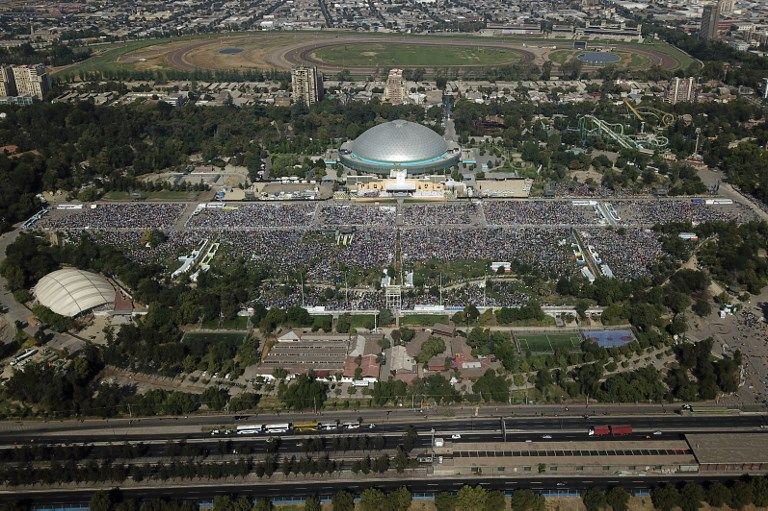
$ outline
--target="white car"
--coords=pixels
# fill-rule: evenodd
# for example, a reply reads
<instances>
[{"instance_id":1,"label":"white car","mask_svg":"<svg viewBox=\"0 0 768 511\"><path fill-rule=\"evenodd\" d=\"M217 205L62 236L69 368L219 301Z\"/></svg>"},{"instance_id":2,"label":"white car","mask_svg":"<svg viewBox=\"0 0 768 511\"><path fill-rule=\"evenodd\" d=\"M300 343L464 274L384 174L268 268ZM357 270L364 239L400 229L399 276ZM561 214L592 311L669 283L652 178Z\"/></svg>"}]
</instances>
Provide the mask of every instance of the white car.
<instances>
[{"instance_id":1,"label":"white car","mask_svg":"<svg viewBox=\"0 0 768 511\"><path fill-rule=\"evenodd\" d=\"M542 439L551 439L553 438L552 435L546 434L542 436Z\"/></svg>"},{"instance_id":2,"label":"white car","mask_svg":"<svg viewBox=\"0 0 768 511\"><path fill-rule=\"evenodd\" d=\"M457 433L451 435L451 439L456 440L461 439L461 435Z\"/></svg>"},{"instance_id":3,"label":"white car","mask_svg":"<svg viewBox=\"0 0 768 511\"><path fill-rule=\"evenodd\" d=\"M526 439L525 442L528 443L532 443L532 440L528 439Z\"/></svg>"},{"instance_id":4,"label":"white car","mask_svg":"<svg viewBox=\"0 0 768 511\"><path fill-rule=\"evenodd\" d=\"M654 437L655 436L658 436L663 434L662 431L657 431L659 430L653 432Z\"/></svg>"}]
</instances>

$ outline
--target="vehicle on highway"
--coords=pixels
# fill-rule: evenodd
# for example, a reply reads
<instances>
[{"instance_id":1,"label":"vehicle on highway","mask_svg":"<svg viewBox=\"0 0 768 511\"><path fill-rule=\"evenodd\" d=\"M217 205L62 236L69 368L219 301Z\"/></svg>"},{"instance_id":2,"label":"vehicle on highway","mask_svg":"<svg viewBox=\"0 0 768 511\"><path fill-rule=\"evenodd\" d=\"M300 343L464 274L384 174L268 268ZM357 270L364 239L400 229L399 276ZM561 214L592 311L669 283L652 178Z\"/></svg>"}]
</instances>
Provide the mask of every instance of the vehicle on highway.
<instances>
[{"instance_id":1,"label":"vehicle on highway","mask_svg":"<svg viewBox=\"0 0 768 511\"><path fill-rule=\"evenodd\" d=\"M337 429L338 429L339 425L338 426L338 421L332 421L330 422L320 422L318 425L318 429L321 431L333 431Z\"/></svg>"},{"instance_id":2,"label":"vehicle on highway","mask_svg":"<svg viewBox=\"0 0 768 511\"><path fill-rule=\"evenodd\" d=\"M376 428L376 424L372 424L374 423L368 425L368 429L371 430Z\"/></svg>"},{"instance_id":3,"label":"vehicle on highway","mask_svg":"<svg viewBox=\"0 0 768 511\"><path fill-rule=\"evenodd\" d=\"M342 424L342 429L350 430L359 429L360 427L360 422L356 421L354 422L347 422Z\"/></svg>"},{"instance_id":4,"label":"vehicle on highway","mask_svg":"<svg viewBox=\"0 0 768 511\"><path fill-rule=\"evenodd\" d=\"M461 439L461 434L456 433L451 435L451 439L456 440Z\"/></svg>"},{"instance_id":5,"label":"vehicle on highway","mask_svg":"<svg viewBox=\"0 0 768 511\"><path fill-rule=\"evenodd\" d=\"M551 439L553 438L552 435L546 434L542 436L542 439Z\"/></svg>"},{"instance_id":6,"label":"vehicle on highway","mask_svg":"<svg viewBox=\"0 0 768 511\"><path fill-rule=\"evenodd\" d=\"M654 437L655 436L658 436L663 434L662 431L657 431L659 430L653 432Z\"/></svg>"},{"instance_id":7,"label":"vehicle on highway","mask_svg":"<svg viewBox=\"0 0 768 511\"><path fill-rule=\"evenodd\" d=\"M291 423L278 423L276 424L266 424L264 427L264 431L268 434L277 434L288 433L291 429Z\"/></svg>"},{"instance_id":8,"label":"vehicle on highway","mask_svg":"<svg viewBox=\"0 0 768 511\"><path fill-rule=\"evenodd\" d=\"M318 431L318 427L319 425L318 421L306 421L302 422L297 422L293 424L294 431L299 432L313 432Z\"/></svg>"},{"instance_id":9,"label":"vehicle on highway","mask_svg":"<svg viewBox=\"0 0 768 511\"><path fill-rule=\"evenodd\" d=\"M261 424L253 424L251 425L241 425L236 428L236 434L241 435L254 435L261 434L265 427Z\"/></svg>"},{"instance_id":10,"label":"vehicle on highway","mask_svg":"<svg viewBox=\"0 0 768 511\"><path fill-rule=\"evenodd\" d=\"M215 429L211 431L211 435L214 436L220 434L220 430L216 429Z\"/></svg>"},{"instance_id":11,"label":"vehicle on highway","mask_svg":"<svg viewBox=\"0 0 768 511\"><path fill-rule=\"evenodd\" d=\"M525 442L528 443L532 443L532 440L528 439L526 439Z\"/></svg>"},{"instance_id":12,"label":"vehicle on highway","mask_svg":"<svg viewBox=\"0 0 768 511\"><path fill-rule=\"evenodd\" d=\"M444 439L442 438L434 438L434 442L433 443L434 447L443 447L444 445Z\"/></svg>"},{"instance_id":13,"label":"vehicle on highway","mask_svg":"<svg viewBox=\"0 0 768 511\"><path fill-rule=\"evenodd\" d=\"M633 430L631 425L611 425L609 426L594 426L589 428L588 435L591 436L601 437L602 436L627 436L632 434Z\"/></svg>"}]
</instances>

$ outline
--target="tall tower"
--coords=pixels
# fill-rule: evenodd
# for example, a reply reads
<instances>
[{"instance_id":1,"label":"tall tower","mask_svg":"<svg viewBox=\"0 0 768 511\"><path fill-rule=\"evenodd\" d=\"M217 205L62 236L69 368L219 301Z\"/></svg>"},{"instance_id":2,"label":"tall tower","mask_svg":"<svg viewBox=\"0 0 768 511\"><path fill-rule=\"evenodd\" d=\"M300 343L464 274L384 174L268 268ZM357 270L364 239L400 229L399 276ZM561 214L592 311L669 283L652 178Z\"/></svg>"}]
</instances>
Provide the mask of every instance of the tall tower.
<instances>
[{"instance_id":1,"label":"tall tower","mask_svg":"<svg viewBox=\"0 0 768 511\"><path fill-rule=\"evenodd\" d=\"M291 97L294 102L302 100L305 104L310 105L320 100L322 96L322 77L318 72L316 67L302 67L294 68L291 73L292 83L292 92Z\"/></svg>"},{"instance_id":2,"label":"tall tower","mask_svg":"<svg viewBox=\"0 0 768 511\"><path fill-rule=\"evenodd\" d=\"M405 88L403 78L403 69L391 69L389 72L384 93L384 100L394 105L398 105L403 104L405 97Z\"/></svg>"},{"instance_id":3,"label":"tall tower","mask_svg":"<svg viewBox=\"0 0 768 511\"><path fill-rule=\"evenodd\" d=\"M702 14L701 28L700 31L700 37L706 41L714 40L718 39L717 23L718 23L721 5L719 0L716 3L704 6Z\"/></svg>"}]
</instances>

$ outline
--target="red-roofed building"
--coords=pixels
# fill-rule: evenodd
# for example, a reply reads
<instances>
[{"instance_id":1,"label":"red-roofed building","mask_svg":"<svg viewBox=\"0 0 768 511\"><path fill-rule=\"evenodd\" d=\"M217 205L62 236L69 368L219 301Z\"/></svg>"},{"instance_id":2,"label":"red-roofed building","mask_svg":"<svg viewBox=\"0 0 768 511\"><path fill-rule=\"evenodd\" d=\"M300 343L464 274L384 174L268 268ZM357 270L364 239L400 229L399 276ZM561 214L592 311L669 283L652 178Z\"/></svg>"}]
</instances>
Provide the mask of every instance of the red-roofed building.
<instances>
[{"instance_id":1,"label":"red-roofed building","mask_svg":"<svg viewBox=\"0 0 768 511\"><path fill-rule=\"evenodd\" d=\"M344 365L343 376L354 380L358 367L361 369L361 378L369 380L378 380L380 372L380 365L377 360L377 355L370 354L357 357L347 357Z\"/></svg>"}]
</instances>

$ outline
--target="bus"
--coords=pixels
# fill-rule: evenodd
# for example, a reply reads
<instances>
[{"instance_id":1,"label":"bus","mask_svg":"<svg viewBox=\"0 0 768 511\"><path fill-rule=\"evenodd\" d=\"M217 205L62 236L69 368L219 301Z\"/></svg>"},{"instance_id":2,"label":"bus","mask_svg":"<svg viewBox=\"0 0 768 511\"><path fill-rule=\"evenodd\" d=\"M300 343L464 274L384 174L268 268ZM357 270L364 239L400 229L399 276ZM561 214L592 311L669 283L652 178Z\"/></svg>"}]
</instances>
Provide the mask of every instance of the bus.
<instances>
[{"instance_id":1,"label":"bus","mask_svg":"<svg viewBox=\"0 0 768 511\"><path fill-rule=\"evenodd\" d=\"M318 421L306 421L304 422L298 422L293 424L294 431L299 432L313 432L318 431Z\"/></svg>"},{"instance_id":2,"label":"bus","mask_svg":"<svg viewBox=\"0 0 768 511\"><path fill-rule=\"evenodd\" d=\"M264 426L260 424L256 424L252 425L243 425L237 426L236 434L241 435L253 435L262 433L264 429Z\"/></svg>"},{"instance_id":3,"label":"bus","mask_svg":"<svg viewBox=\"0 0 768 511\"><path fill-rule=\"evenodd\" d=\"M287 433L290 431L291 427L290 423L280 423L276 424L268 424L264 426L265 432L268 434L274 434Z\"/></svg>"},{"instance_id":4,"label":"bus","mask_svg":"<svg viewBox=\"0 0 768 511\"><path fill-rule=\"evenodd\" d=\"M321 431L333 431L337 429L338 429L338 424L337 420L332 422L320 422L318 425L318 429Z\"/></svg>"}]
</instances>

